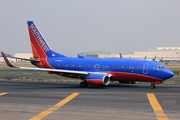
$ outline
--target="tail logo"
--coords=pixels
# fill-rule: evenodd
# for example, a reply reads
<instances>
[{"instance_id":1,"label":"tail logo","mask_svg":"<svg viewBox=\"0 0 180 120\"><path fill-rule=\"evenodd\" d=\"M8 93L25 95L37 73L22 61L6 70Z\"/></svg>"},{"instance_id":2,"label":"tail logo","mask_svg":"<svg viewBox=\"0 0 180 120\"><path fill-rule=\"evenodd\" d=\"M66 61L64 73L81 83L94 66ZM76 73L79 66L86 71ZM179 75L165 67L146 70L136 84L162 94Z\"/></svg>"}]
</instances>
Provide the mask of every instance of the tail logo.
<instances>
[{"instance_id":1,"label":"tail logo","mask_svg":"<svg viewBox=\"0 0 180 120\"><path fill-rule=\"evenodd\" d=\"M41 47L44 51L44 52L48 52L50 50L46 43L44 42L43 38L33 23L32 25L31 23L30 27L37 40Z\"/></svg>"}]
</instances>

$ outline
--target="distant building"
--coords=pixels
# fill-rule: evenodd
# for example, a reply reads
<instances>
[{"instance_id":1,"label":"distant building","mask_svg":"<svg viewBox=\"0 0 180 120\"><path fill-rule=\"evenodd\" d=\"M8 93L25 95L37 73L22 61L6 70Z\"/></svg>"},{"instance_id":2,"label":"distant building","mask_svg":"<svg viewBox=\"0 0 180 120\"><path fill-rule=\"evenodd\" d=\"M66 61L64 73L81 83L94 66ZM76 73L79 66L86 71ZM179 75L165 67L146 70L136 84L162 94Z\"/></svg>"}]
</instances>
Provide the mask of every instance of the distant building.
<instances>
[{"instance_id":1,"label":"distant building","mask_svg":"<svg viewBox=\"0 0 180 120\"><path fill-rule=\"evenodd\" d=\"M3 57L0 57L0 62L4 62L4 61Z\"/></svg>"},{"instance_id":2,"label":"distant building","mask_svg":"<svg viewBox=\"0 0 180 120\"><path fill-rule=\"evenodd\" d=\"M122 54L123 58L129 58L144 59L146 56L146 59L152 59L156 57L157 60L160 60L165 62L180 61L180 47L157 47L157 49L150 49L146 51L135 51L134 53L130 54ZM100 58L120 58L119 53L115 53L101 52L83 52L85 53L81 53L79 54L87 57Z\"/></svg>"},{"instance_id":3,"label":"distant building","mask_svg":"<svg viewBox=\"0 0 180 120\"><path fill-rule=\"evenodd\" d=\"M144 59L146 56L146 59L153 59L155 56L157 60L160 60L165 62L180 61L180 47L157 47L157 49L150 49L146 51L135 51L134 53L130 54L122 54L123 58L131 58ZM92 58L120 58L120 57L119 53L102 52L83 52L79 54L82 56L84 56ZM24 58L28 59L33 57L32 53L15 53L15 56L14 57Z\"/></svg>"},{"instance_id":4,"label":"distant building","mask_svg":"<svg viewBox=\"0 0 180 120\"><path fill-rule=\"evenodd\" d=\"M29 59L33 57L32 53L15 53L14 57L21 58ZM20 62L18 61L22 61L23 60L17 59L14 60Z\"/></svg>"},{"instance_id":5,"label":"distant building","mask_svg":"<svg viewBox=\"0 0 180 120\"><path fill-rule=\"evenodd\" d=\"M119 54L107 52L83 52L79 54L82 56L84 56L92 58L116 58L120 57Z\"/></svg>"},{"instance_id":6,"label":"distant building","mask_svg":"<svg viewBox=\"0 0 180 120\"><path fill-rule=\"evenodd\" d=\"M33 54L32 56L32 53L15 53L14 57L23 58L29 59L32 58ZM23 60L12 58L7 58L12 62L19 62ZM3 57L0 57L0 62L4 62L4 61Z\"/></svg>"},{"instance_id":7,"label":"distant building","mask_svg":"<svg viewBox=\"0 0 180 120\"><path fill-rule=\"evenodd\" d=\"M124 57L137 58L141 59L145 57L147 58L145 59L151 59L155 57L157 58L155 59L160 59L158 60L162 59L162 61L168 61L166 62L175 61L180 61L180 47L157 47L157 49L150 49L146 51L136 51L132 54L126 54L122 56Z\"/></svg>"},{"instance_id":8,"label":"distant building","mask_svg":"<svg viewBox=\"0 0 180 120\"><path fill-rule=\"evenodd\" d=\"M32 53L15 53L14 57L24 58L28 59L33 57Z\"/></svg>"}]
</instances>

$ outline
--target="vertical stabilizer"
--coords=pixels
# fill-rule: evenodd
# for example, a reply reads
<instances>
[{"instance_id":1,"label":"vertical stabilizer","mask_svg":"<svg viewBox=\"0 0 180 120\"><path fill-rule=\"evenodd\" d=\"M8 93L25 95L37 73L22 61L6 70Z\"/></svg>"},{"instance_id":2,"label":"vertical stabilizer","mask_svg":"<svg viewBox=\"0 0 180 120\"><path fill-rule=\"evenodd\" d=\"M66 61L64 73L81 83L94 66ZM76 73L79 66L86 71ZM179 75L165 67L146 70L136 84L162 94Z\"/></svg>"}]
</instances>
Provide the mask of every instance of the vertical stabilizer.
<instances>
[{"instance_id":1,"label":"vertical stabilizer","mask_svg":"<svg viewBox=\"0 0 180 120\"><path fill-rule=\"evenodd\" d=\"M120 53L119 52L120 58L123 58L122 54Z\"/></svg>"},{"instance_id":2,"label":"vertical stabilizer","mask_svg":"<svg viewBox=\"0 0 180 120\"><path fill-rule=\"evenodd\" d=\"M52 49L51 51L51 49L45 40L40 32L36 26L33 21L27 21L29 34L30 38L31 45L32 49L33 57L35 59L42 58L57 57L65 57L65 56L53 51Z\"/></svg>"}]
</instances>

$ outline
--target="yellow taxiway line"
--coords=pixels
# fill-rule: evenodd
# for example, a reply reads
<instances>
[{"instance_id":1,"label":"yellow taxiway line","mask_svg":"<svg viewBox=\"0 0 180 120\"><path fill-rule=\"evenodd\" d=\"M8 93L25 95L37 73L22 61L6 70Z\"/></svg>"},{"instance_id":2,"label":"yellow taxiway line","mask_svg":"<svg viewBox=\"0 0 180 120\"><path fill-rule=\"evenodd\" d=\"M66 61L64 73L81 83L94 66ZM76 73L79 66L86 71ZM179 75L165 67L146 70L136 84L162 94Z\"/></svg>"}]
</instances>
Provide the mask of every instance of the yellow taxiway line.
<instances>
[{"instance_id":1,"label":"yellow taxiway line","mask_svg":"<svg viewBox=\"0 0 180 120\"><path fill-rule=\"evenodd\" d=\"M152 93L147 93L147 96L149 100L151 107L152 105L152 110L153 108L155 115L156 113L157 120L169 120L165 113L164 112L162 108L156 98L154 94Z\"/></svg>"},{"instance_id":2,"label":"yellow taxiway line","mask_svg":"<svg viewBox=\"0 0 180 120\"><path fill-rule=\"evenodd\" d=\"M74 93L70 95L56 104L50 108L42 112L30 119L31 120L40 120L54 111L58 109L71 100L76 97L79 93Z\"/></svg>"},{"instance_id":3,"label":"yellow taxiway line","mask_svg":"<svg viewBox=\"0 0 180 120\"><path fill-rule=\"evenodd\" d=\"M1 94L0 92L0 96L2 96L8 94L7 92L2 92Z\"/></svg>"}]
</instances>

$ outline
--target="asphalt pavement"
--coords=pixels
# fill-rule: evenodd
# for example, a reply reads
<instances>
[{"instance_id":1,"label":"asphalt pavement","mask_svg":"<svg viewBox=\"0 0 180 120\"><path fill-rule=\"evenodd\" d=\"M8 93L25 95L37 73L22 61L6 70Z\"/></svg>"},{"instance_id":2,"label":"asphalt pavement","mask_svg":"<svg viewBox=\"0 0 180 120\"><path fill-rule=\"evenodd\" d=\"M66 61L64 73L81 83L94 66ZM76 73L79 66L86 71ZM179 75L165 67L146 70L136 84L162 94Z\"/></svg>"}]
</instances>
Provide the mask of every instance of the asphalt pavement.
<instances>
[{"instance_id":1,"label":"asphalt pavement","mask_svg":"<svg viewBox=\"0 0 180 120\"><path fill-rule=\"evenodd\" d=\"M90 86L87 88L80 88L78 83L65 83L67 82L59 83L37 82L20 82L4 81L0 81L0 120L37 120L41 119L46 120L107 120L111 119L116 120L158 120L179 120L180 116L180 86L176 85L157 85L155 89L150 89L148 85L141 85L139 84L131 85L112 84L106 87L96 86Z\"/></svg>"}]
</instances>

